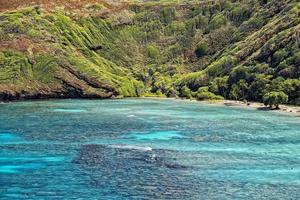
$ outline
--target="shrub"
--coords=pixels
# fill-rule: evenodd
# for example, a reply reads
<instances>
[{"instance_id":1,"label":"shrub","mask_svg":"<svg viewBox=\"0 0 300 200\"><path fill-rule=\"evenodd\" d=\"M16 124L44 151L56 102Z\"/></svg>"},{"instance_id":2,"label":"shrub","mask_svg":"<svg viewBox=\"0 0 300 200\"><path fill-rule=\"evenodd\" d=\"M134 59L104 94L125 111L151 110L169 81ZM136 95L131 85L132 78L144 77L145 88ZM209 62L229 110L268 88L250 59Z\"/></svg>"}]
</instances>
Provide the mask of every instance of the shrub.
<instances>
[{"instance_id":1,"label":"shrub","mask_svg":"<svg viewBox=\"0 0 300 200\"><path fill-rule=\"evenodd\" d=\"M192 98L192 94L190 89L186 86L184 86L181 90L181 96L188 98L188 99Z\"/></svg>"},{"instance_id":2,"label":"shrub","mask_svg":"<svg viewBox=\"0 0 300 200\"><path fill-rule=\"evenodd\" d=\"M283 85L284 91L289 97L289 103L295 104L299 104L300 102L300 79L288 79L284 81Z\"/></svg>"},{"instance_id":3,"label":"shrub","mask_svg":"<svg viewBox=\"0 0 300 200\"><path fill-rule=\"evenodd\" d=\"M250 72L249 68L248 68L244 66L241 66L234 68L230 74L229 79L230 80L228 80L230 84L236 83L243 79L246 80L248 80L250 76Z\"/></svg>"},{"instance_id":4,"label":"shrub","mask_svg":"<svg viewBox=\"0 0 300 200\"><path fill-rule=\"evenodd\" d=\"M168 59L172 60L178 58L182 52L182 47L178 44L174 44L176 45L169 46L166 50L166 55Z\"/></svg>"},{"instance_id":5,"label":"shrub","mask_svg":"<svg viewBox=\"0 0 300 200\"><path fill-rule=\"evenodd\" d=\"M227 18L222 14L216 14L218 15L214 16L210 22L209 27L210 30L212 30L220 28L222 26L227 24Z\"/></svg>"},{"instance_id":6,"label":"shrub","mask_svg":"<svg viewBox=\"0 0 300 200\"><path fill-rule=\"evenodd\" d=\"M149 61L150 63L157 62L159 60L160 54L160 53L156 46L152 45L147 45L146 48L146 54L149 59L150 59Z\"/></svg>"},{"instance_id":7,"label":"shrub","mask_svg":"<svg viewBox=\"0 0 300 200\"><path fill-rule=\"evenodd\" d=\"M276 110L277 109L279 108L279 104L280 104L288 102L288 96L283 92L273 92L275 91L267 93L263 96L263 101L266 106L270 106L271 107L275 106Z\"/></svg>"},{"instance_id":8,"label":"shrub","mask_svg":"<svg viewBox=\"0 0 300 200\"><path fill-rule=\"evenodd\" d=\"M226 76L224 77L219 77L215 78L212 82L211 80L209 87L209 91L210 91L216 94L220 95L224 97L226 96L226 92L228 89L228 83L227 85L228 77Z\"/></svg>"},{"instance_id":9,"label":"shrub","mask_svg":"<svg viewBox=\"0 0 300 200\"><path fill-rule=\"evenodd\" d=\"M195 17L190 20L189 24L190 26L194 26L197 29L201 29L205 31L207 28L208 24L208 20L205 16L199 15Z\"/></svg>"},{"instance_id":10,"label":"shrub","mask_svg":"<svg viewBox=\"0 0 300 200\"><path fill-rule=\"evenodd\" d=\"M167 97L177 97L178 95L178 93L172 86L168 86L170 87L167 87L165 93Z\"/></svg>"},{"instance_id":11,"label":"shrub","mask_svg":"<svg viewBox=\"0 0 300 200\"><path fill-rule=\"evenodd\" d=\"M197 46L197 47L195 51L196 56L199 58L204 56L207 55L208 49L209 48L207 44L208 43L199 43Z\"/></svg>"},{"instance_id":12,"label":"shrub","mask_svg":"<svg viewBox=\"0 0 300 200\"><path fill-rule=\"evenodd\" d=\"M276 51L273 56L272 63L273 61L273 65L277 65L282 61L288 56L288 52L283 49Z\"/></svg>"},{"instance_id":13,"label":"shrub","mask_svg":"<svg viewBox=\"0 0 300 200\"><path fill-rule=\"evenodd\" d=\"M265 23L265 21L263 17L258 15L254 15L254 16L249 19L249 20L242 24L241 29L242 32L250 32L250 31L258 29L262 27Z\"/></svg>"},{"instance_id":14,"label":"shrub","mask_svg":"<svg viewBox=\"0 0 300 200\"><path fill-rule=\"evenodd\" d=\"M271 67L266 63L259 63L255 65L256 66L251 67L251 72L259 73L268 75L272 75L273 74L275 70L273 68L269 68Z\"/></svg>"},{"instance_id":15,"label":"shrub","mask_svg":"<svg viewBox=\"0 0 300 200\"><path fill-rule=\"evenodd\" d=\"M202 87L197 91L196 96L197 100L223 100L224 98L222 96L216 95L213 93L208 91L208 87Z\"/></svg>"},{"instance_id":16,"label":"shrub","mask_svg":"<svg viewBox=\"0 0 300 200\"><path fill-rule=\"evenodd\" d=\"M229 16L230 20L236 23L241 23L246 20L251 16L251 9L250 9L246 6L238 6L236 7L230 12Z\"/></svg>"},{"instance_id":17,"label":"shrub","mask_svg":"<svg viewBox=\"0 0 300 200\"><path fill-rule=\"evenodd\" d=\"M259 0L259 3L262 5L266 4L271 1L269 0Z\"/></svg>"},{"instance_id":18,"label":"shrub","mask_svg":"<svg viewBox=\"0 0 300 200\"><path fill-rule=\"evenodd\" d=\"M170 8L171 7L167 8L164 8L161 12L160 14L161 20L162 23L167 24L171 22L171 21L175 19L176 13L175 9L174 8Z\"/></svg>"},{"instance_id":19,"label":"shrub","mask_svg":"<svg viewBox=\"0 0 300 200\"><path fill-rule=\"evenodd\" d=\"M180 22L174 21L168 25L165 30L165 33L168 35L174 35L183 34L186 30L185 24L184 22Z\"/></svg>"},{"instance_id":20,"label":"shrub","mask_svg":"<svg viewBox=\"0 0 300 200\"><path fill-rule=\"evenodd\" d=\"M296 53L295 53L293 57L292 58L294 64L298 66L300 65L300 51Z\"/></svg>"},{"instance_id":21,"label":"shrub","mask_svg":"<svg viewBox=\"0 0 300 200\"><path fill-rule=\"evenodd\" d=\"M230 98L237 100L244 100L246 99L248 95L247 95L249 88L249 87L248 83L244 80L243 79L239 81L239 82L232 85L231 88L230 95L229 93Z\"/></svg>"},{"instance_id":22,"label":"shrub","mask_svg":"<svg viewBox=\"0 0 300 200\"><path fill-rule=\"evenodd\" d=\"M102 10L103 8L103 6L99 4L94 4L86 6L86 10L88 10L90 12L98 12Z\"/></svg>"},{"instance_id":23,"label":"shrub","mask_svg":"<svg viewBox=\"0 0 300 200\"><path fill-rule=\"evenodd\" d=\"M234 56L224 56L210 64L206 69L205 69L210 76L219 76L224 74L230 70L236 64L237 60Z\"/></svg>"},{"instance_id":24,"label":"shrub","mask_svg":"<svg viewBox=\"0 0 300 200\"><path fill-rule=\"evenodd\" d=\"M266 92L267 87L270 82L270 80L271 76L266 75L262 74L255 74L254 80L251 84L249 88L249 99L252 100L257 101L261 101L263 97L263 96Z\"/></svg>"},{"instance_id":25,"label":"shrub","mask_svg":"<svg viewBox=\"0 0 300 200\"><path fill-rule=\"evenodd\" d=\"M125 10L118 12L110 16L110 20L112 25L115 26L127 24L129 24L133 23L134 13L130 11L126 10Z\"/></svg>"},{"instance_id":26,"label":"shrub","mask_svg":"<svg viewBox=\"0 0 300 200\"><path fill-rule=\"evenodd\" d=\"M209 84L209 77L201 71L200 72L196 72L187 74L182 77L177 81L176 85L179 86L184 86L184 85L188 86L191 90L196 91L199 87L206 86Z\"/></svg>"}]
</instances>

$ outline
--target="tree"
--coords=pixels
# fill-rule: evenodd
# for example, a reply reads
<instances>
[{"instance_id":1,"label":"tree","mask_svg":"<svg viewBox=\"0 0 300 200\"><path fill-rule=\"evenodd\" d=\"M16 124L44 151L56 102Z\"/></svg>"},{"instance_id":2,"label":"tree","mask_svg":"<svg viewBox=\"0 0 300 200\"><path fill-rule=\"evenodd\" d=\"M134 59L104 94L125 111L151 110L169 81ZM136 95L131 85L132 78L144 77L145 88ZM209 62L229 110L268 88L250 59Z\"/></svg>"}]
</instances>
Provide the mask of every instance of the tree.
<instances>
[{"instance_id":1,"label":"tree","mask_svg":"<svg viewBox=\"0 0 300 200\"><path fill-rule=\"evenodd\" d=\"M147 45L146 48L146 54L148 58L149 63L157 63L160 59L160 53L157 47L153 45Z\"/></svg>"},{"instance_id":2,"label":"tree","mask_svg":"<svg viewBox=\"0 0 300 200\"><path fill-rule=\"evenodd\" d=\"M251 15L251 8L247 7L248 6L244 6L240 5L242 6L238 6L234 8L233 9L229 14L229 16L230 20L238 24L239 24L248 19Z\"/></svg>"},{"instance_id":3,"label":"tree","mask_svg":"<svg viewBox=\"0 0 300 200\"><path fill-rule=\"evenodd\" d=\"M198 58L202 57L206 55L207 55L208 50L209 48L207 44L208 43L199 43L196 48L195 53Z\"/></svg>"},{"instance_id":4,"label":"tree","mask_svg":"<svg viewBox=\"0 0 300 200\"><path fill-rule=\"evenodd\" d=\"M181 95L187 98L187 99L191 99L192 98L192 94L190 89L186 86L184 86L181 90Z\"/></svg>"},{"instance_id":5,"label":"tree","mask_svg":"<svg viewBox=\"0 0 300 200\"><path fill-rule=\"evenodd\" d=\"M224 15L220 13L220 14L215 15L210 22L209 25L210 30L212 30L220 28L222 26L227 24L227 19Z\"/></svg>"},{"instance_id":6,"label":"tree","mask_svg":"<svg viewBox=\"0 0 300 200\"><path fill-rule=\"evenodd\" d=\"M209 90L214 93L222 96L225 97L227 96L228 84L227 86L228 76L223 76L225 77L218 77L216 78L212 81L211 81L209 86Z\"/></svg>"},{"instance_id":7,"label":"tree","mask_svg":"<svg viewBox=\"0 0 300 200\"><path fill-rule=\"evenodd\" d=\"M266 106L270 106L272 108L274 105L277 110L279 108L279 104L282 104L287 102L288 100L288 96L283 92L273 92L275 91L267 93L263 96L263 101Z\"/></svg>"},{"instance_id":8,"label":"tree","mask_svg":"<svg viewBox=\"0 0 300 200\"><path fill-rule=\"evenodd\" d=\"M255 76L254 80L251 84L249 88L249 100L259 101L262 100L263 96L266 92L267 89L270 82L270 78L272 77L264 74L255 74Z\"/></svg>"},{"instance_id":9,"label":"tree","mask_svg":"<svg viewBox=\"0 0 300 200\"><path fill-rule=\"evenodd\" d=\"M200 29L205 30L207 28L208 24L208 19L205 17L201 15L200 15L194 18L194 20L195 24L197 29Z\"/></svg>"},{"instance_id":10,"label":"tree","mask_svg":"<svg viewBox=\"0 0 300 200\"><path fill-rule=\"evenodd\" d=\"M276 66L288 56L289 52L288 53L285 49L281 49L277 51L273 54L272 58L272 62L273 66Z\"/></svg>"},{"instance_id":11,"label":"tree","mask_svg":"<svg viewBox=\"0 0 300 200\"><path fill-rule=\"evenodd\" d=\"M243 100L247 99L247 95L249 88L248 83L244 80L243 79L241 80L237 83L232 85L231 90L229 96L231 98L237 100Z\"/></svg>"},{"instance_id":12,"label":"tree","mask_svg":"<svg viewBox=\"0 0 300 200\"><path fill-rule=\"evenodd\" d=\"M244 100L247 98L247 94L249 89L248 83L244 80L240 80L238 84L238 85L240 89L240 95L243 101Z\"/></svg>"},{"instance_id":13,"label":"tree","mask_svg":"<svg viewBox=\"0 0 300 200\"><path fill-rule=\"evenodd\" d=\"M234 84L233 84L230 91L229 96L231 99L238 100L240 90L239 89L238 85Z\"/></svg>"},{"instance_id":14,"label":"tree","mask_svg":"<svg viewBox=\"0 0 300 200\"><path fill-rule=\"evenodd\" d=\"M231 86L231 84L237 83L241 80L243 79L247 81L249 79L251 74L249 68L248 68L244 66L239 66L235 68L234 68L230 74L229 77L228 82Z\"/></svg>"},{"instance_id":15,"label":"tree","mask_svg":"<svg viewBox=\"0 0 300 200\"><path fill-rule=\"evenodd\" d=\"M283 84L285 80L283 77L277 77L277 78L272 80L268 89L268 91L284 91L284 84Z\"/></svg>"},{"instance_id":16,"label":"tree","mask_svg":"<svg viewBox=\"0 0 300 200\"><path fill-rule=\"evenodd\" d=\"M266 4L271 0L259 0L259 3L262 5Z\"/></svg>"},{"instance_id":17,"label":"tree","mask_svg":"<svg viewBox=\"0 0 300 200\"><path fill-rule=\"evenodd\" d=\"M224 98L222 96L216 95L213 93L208 91L208 87L203 87L199 88L196 94L196 98L199 100L223 100Z\"/></svg>"},{"instance_id":18,"label":"tree","mask_svg":"<svg viewBox=\"0 0 300 200\"><path fill-rule=\"evenodd\" d=\"M300 79L288 79L283 82L284 91L289 97L289 103L295 104L299 104L300 102Z\"/></svg>"},{"instance_id":19,"label":"tree","mask_svg":"<svg viewBox=\"0 0 300 200\"><path fill-rule=\"evenodd\" d=\"M176 11L175 8L167 8L169 7L162 9L161 13L160 14L161 21L165 24L167 24L171 22L173 21L171 20L174 20L176 15Z\"/></svg>"}]
</instances>

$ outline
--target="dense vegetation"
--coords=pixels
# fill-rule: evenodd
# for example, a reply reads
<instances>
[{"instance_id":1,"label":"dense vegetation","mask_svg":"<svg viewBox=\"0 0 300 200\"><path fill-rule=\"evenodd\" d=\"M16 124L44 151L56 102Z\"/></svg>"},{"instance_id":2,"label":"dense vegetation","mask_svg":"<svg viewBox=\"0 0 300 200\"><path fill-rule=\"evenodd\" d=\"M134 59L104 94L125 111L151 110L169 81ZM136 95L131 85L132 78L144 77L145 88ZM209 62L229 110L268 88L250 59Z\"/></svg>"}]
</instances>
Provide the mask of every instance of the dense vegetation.
<instances>
[{"instance_id":1,"label":"dense vegetation","mask_svg":"<svg viewBox=\"0 0 300 200\"><path fill-rule=\"evenodd\" d=\"M183 1L174 1L134 3L127 4L115 12L105 13L105 5L99 4L85 5L85 12L76 13L66 9L58 8L47 11L42 6L38 6L3 12L0 17L0 98L5 99L21 98L66 97L100 97L104 98L116 96L159 96L195 98L200 100L207 99L225 99L260 101L272 106L278 106L274 99L280 103L300 104L300 15L299 2L295 0L263 0L241 1L192 1L188 4Z\"/></svg>"}]
</instances>

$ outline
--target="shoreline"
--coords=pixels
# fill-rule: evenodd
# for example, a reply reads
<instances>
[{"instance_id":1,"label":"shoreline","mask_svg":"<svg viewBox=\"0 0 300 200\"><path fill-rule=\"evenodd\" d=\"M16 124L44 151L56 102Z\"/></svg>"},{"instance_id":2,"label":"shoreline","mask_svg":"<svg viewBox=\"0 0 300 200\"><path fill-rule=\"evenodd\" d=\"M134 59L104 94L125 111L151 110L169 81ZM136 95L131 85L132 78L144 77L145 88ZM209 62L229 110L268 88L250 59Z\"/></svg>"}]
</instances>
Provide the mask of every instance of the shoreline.
<instances>
[{"instance_id":1,"label":"shoreline","mask_svg":"<svg viewBox=\"0 0 300 200\"><path fill-rule=\"evenodd\" d=\"M227 100L222 100L224 101L216 102L212 102L212 103L217 105L217 104L226 106L246 108L254 109L258 110L265 111L275 112L283 114L287 114L300 117L300 107L298 107L294 105L287 105L283 104L279 105L279 109L271 109L271 108L266 106L262 103L258 102L249 102L245 103L241 101Z\"/></svg>"},{"instance_id":2,"label":"shoreline","mask_svg":"<svg viewBox=\"0 0 300 200\"><path fill-rule=\"evenodd\" d=\"M264 111L274 112L282 114L286 114L294 116L300 117L300 106L292 105L281 104L279 105L279 109L271 109L263 104L264 103L256 102L248 102L246 103L242 101L228 100L215 100L210 101L206 100L202 101L199 101L195 99L175 98L157 97L156 97L140 97L138 98L149 99L170 99L182 101L204 103L215 105L218 105L230 107L237 107L245 109L246 108Z\"/></svg>"},{"instance_id":3,"label":"shoreline","mask_svg":"<svg viewBox=\"0 0 300 200\"><path fill-rule=\"evenodd\" d=\"M174 97L166 98L168 97L157 97L153 96L155 97L126 97L122 99L124 99L128 98L128 99L132 98L139 99L152 99L163 100L161 99L170 100L174 100L190 102L203 103L214 105L218 105L230 107L237 107L241 108L246 109L246 108L259 110L264 111L276 112L276 113L292 115L293 116L300 117L300 106L292 105L281 104L278 109L271 109L267 107L262 103L258 102L247 102L231 100L210 100L212 101L207 100L199 101L195 99L176 98ZM12 103L16 102L33 101L45 101L58 100L73 99L94 100L112 100L121 99L119 98L43 98L39 99L22 99L7 101L1 101L0 99L0 104Z\"/></svg>"}]
</instances>

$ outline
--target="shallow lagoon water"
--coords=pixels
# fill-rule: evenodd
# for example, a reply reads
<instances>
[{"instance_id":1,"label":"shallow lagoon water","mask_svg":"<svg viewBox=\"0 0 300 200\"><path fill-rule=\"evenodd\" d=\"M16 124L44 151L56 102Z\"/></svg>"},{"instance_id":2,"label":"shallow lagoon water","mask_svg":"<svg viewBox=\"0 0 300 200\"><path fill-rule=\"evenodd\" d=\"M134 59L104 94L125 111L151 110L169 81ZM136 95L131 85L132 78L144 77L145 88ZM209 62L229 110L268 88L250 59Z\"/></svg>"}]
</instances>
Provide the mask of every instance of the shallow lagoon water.
<instances>
[{"instance_id":1,"label":"shallow lagoon water","mask_svg":"<svg viewBox=\"0 0 300 200\"><path fill-rule=\"evenodd\" d=\"M125 99L121 100L63 100L18 102L0 105L0 199L197 199L300 199L300 118L277 113L176 100Z\"/></svg>"}]
</instances>

